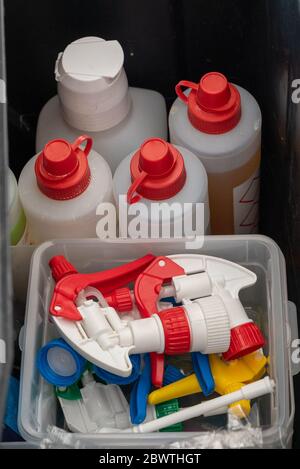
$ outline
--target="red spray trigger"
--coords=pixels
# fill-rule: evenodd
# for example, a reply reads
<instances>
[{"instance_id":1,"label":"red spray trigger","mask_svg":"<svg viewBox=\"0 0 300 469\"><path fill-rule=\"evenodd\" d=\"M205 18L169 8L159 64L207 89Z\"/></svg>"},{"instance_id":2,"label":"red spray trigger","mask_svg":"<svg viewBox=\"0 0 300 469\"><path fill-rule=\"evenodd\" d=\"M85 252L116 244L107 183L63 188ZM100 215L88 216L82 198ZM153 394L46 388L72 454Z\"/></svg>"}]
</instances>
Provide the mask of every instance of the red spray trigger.
<instances>
[{"instance_id":1,"label":"red spray trigger","mask_svg":"<svg viewBox=\"0 0 300 469\"><path fill-rule=\"evenodd\" d=\"M158 314L157 302L162 285L167 282L171 281L172 277L186 274L185 273L184 269L167 257L157 257L138 277L135 283L134 294L136 303L142 317L148 317L154 314ZM164 354L151 353L152 384L157 387L162 387L164 368Z\"/></svg>"},{"instance_id":2,"label":"red spray trigger","mask_svg":"<svg viewBox=\"0 0 300 469\"><path fill-rule=\"evenodd\" d=\"M100 272L83 274L77 273L75 268L62 256L56 256L50 260L49 264L55 274L59 278L58 271L61 276L55 287L50 307L50 314L57 316L63 317L70 320L80 321L82 318L76 306L76 300L79 293L89 287L93 287L97 289L104 295L109 295L115 290L135 280L138 276L156 257L149 253L148 255L129 263L116 267L112 269Z\"/></svg>"}]
</instances>

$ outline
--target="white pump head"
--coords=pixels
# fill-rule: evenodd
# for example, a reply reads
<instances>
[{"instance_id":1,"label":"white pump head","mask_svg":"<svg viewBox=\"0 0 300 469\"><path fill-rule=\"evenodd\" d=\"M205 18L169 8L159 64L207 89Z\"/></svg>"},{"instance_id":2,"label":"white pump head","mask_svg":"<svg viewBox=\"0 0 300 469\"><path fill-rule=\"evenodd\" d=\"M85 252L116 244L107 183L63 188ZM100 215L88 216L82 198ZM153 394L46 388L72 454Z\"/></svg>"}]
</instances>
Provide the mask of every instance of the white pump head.
<instances>
[{"instance_id":1,"label":"white pump head","mask_svg":"<svg viewBox=\"0 0 300 469\"><path fill-rule=\"evenodd\" d=\"M58 83L58 90L63 116L67 123L73 127L86 131L103 131L116 125L124 119L130 110L130 99L126 74L123 67L124 59L123 49L117 40L107 41L97 37L86 37L75 41L68 45L63 53L59 53L55 66L55 77Z\"/></svg>"}]
</instances>

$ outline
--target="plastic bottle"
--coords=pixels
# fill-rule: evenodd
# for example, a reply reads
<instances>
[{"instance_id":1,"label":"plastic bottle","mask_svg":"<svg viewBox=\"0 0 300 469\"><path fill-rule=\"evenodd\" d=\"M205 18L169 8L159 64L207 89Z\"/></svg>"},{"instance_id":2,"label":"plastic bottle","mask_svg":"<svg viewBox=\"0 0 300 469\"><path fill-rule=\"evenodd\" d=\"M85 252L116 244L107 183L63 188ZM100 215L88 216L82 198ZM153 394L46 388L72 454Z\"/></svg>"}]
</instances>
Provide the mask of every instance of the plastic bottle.
<instances>
[{"instance_id":1,"label":"plastic bottle","mask_svg":"<svg viewBox=\"0 0 300 469\"><path fill-rule=\"evenodd\" d=\"M159 138L149 138L134 152L129 154L117 168L113 180L113 188L115 200L119 208L119 229L121 237L124 228L121 224L125 213L127 214L127 222L129 235L133 235L130 230L132 204L140 201L143 205L138 217L141 222L140 226L149 227L141 230L141 237L151 236L152 238L181 236L187 236L195 234L200 235L209 231L209 215L207 175L201 161L190 151L181 147L174 146ZM171 209L177 204L178 212ZM198 213L197 203L202 204ZM165 211L163 209L165 204L169 204Z\"/></svg>"},{"instance_id":2,"label":"plastic bottle","mask_svg":"<svg viewBox=\"0 0 300 469\"><path fill-rule=\"evenodd\" d=\"M23 169L19 181L19 188L20 196L26 215L28 227L28 239L31 244L36 244L55 238L75 238L96 237L96 227L98 219L96 213L97 205L102 202L112 201L112 177L110 169L107 163L99 154L92 150L92 138L85 136L81 136L72 144L62 139L52 140L46 145L41 153L30 159Z\"/></svg>"},{"instance_id":3,"label":"plastic bottle","mask_svg":"<svg viewBox=\"0 0 300 469\"><path fill-rule=\"evenodd\" d=\"M212 234L243 234L256 233L258 226L259 176L261 145L261 114L259 106L253 96L246 90L228 82L224 75L216 72L212 72L203 76L198 84L186 81L180 81L176 87L178 97L170 110L169 119L170 138L172 143L186 147L196 154L201 160L205 167L208 177ZM182 92L182 87L189 87L191 91Z\"/></svg>"},{"instance_id":4,"label":"plastic bottle","mask_svg":"<svg viewBox=\"0 0 300 469\"><path fill-rule=\"evenodd\" d=\"M18 190L17 182L15 177L13 173L9 167L8 174L8 205L9 217L10 237L10 241L11 245L16 245L22 243L25 237L26 229L26 220L25 216L20 200Z\"/></svg>"},{"instance_id":5,"label":"plastic bottle","mask_svg":"<svg viewBox=\"0 0 300 469\"><path fill-rule=\"evenodd\" d=\"M127 77L123 67L124 55L122 48L118 41L109 41L96 37L85 37L73 42L67 46L63 53L59 53L55 68L55 77L58 83L58 95L50 99L41 111L38 122L36 141L36 150L40 152L48 141L58 136L72 141L79 135L86 132L93 137L94 149L106 159L113 172L124 156L135 149L147 138L154 135L167 139L167 117L165 101L162 95L155 91L128 87Z\"/></svg>"}]
</instances>

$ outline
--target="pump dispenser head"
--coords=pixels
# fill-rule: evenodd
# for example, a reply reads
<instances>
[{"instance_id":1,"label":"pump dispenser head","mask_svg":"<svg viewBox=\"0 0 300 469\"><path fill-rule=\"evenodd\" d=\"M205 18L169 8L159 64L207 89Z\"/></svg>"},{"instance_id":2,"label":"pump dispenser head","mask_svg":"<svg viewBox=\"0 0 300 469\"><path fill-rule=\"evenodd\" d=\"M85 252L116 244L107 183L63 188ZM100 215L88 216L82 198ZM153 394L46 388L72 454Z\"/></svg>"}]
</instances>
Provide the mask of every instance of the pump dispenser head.
<instances>
[{"instance_id":1,"label":"pump dispenser head","mask_svg":"<svg viewBox=\"0 0 300 469\"><path fill-rule=\"evenodd\" d=\"M191 123L197 130L210 134L220 134L225 133L233 129L239 122L241 115L241 101L239 92L235 86L227 81L226 77L220 73L216 72L210 72L203 76L198 84L184 80L179 82L176 86L176 92L178 96L188 107L188 116ZM191 92L187 95L182 91L182 87L186 87L191 88Z\"/></svg>"},{"instance_id":2,"label":"pump dispenser head","mask_svg":"<svg viewBox=\"0 0 300 469\"><path fill-rule=\"evenodd\" d=\"M102 131L110 128L121 122L129 112L131 103L128 91L128 84L126 74L123 68L124 54L120 43L114 40L109 41L96 37L86 37L75 41L67 46L63 53L59 53L55 67L55 77L58 83L58 91L63 117L70 126L86 131Z\"/></svg>"}]
</instances>

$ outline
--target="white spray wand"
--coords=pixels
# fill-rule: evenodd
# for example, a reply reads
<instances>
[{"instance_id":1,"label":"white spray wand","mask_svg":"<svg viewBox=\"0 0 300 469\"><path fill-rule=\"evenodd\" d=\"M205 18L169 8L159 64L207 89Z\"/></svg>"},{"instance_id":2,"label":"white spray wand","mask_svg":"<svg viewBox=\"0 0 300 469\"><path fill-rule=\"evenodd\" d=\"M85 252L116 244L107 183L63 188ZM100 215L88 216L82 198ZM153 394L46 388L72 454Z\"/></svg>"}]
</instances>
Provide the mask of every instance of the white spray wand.
<instances>
[{"instance_id":1,"label":"white spray wand","mask_svg":"<svg viewBox=\"0 0 300 469\"><path fill-rule=\"evenodd\" d=\"M249 400L268 394L272 393L275 387L274 381L267 377L253 383L243 386L240 390L212 399L190 407L182 409L175 413L126 429L124 432L129 433L148 433L158 431L169 426L212 412L224 406L228 406L233 403L244 399Z\"/></svg>"}]
</instances>

